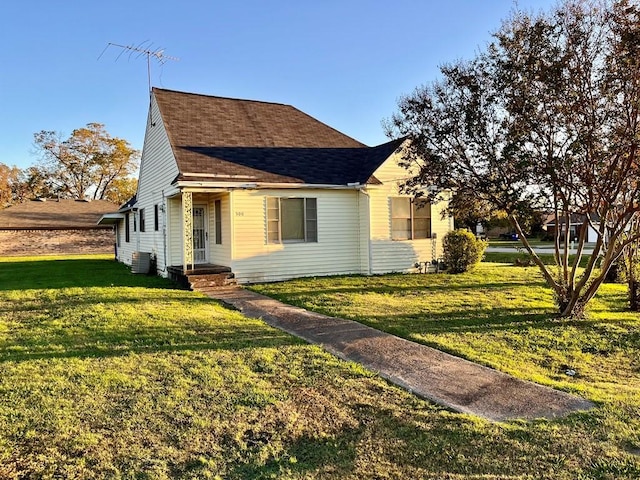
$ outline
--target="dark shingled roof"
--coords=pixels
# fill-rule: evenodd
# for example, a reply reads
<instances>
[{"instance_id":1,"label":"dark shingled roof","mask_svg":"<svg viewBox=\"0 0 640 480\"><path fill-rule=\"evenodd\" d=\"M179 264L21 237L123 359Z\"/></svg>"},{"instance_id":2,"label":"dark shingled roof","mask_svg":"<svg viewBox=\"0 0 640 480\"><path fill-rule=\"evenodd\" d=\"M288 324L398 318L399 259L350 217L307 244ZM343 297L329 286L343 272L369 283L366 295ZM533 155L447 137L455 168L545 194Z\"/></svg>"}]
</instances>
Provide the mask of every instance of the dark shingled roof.
<instances>
[{"instance_id":1,"label":"dark shingled roof","mask_svg":"<svg viewBox=\"0 0 640 480\"><path fill-rule=\"evenodd\" d=\"M345 135L291 106L282 104L208 96L154 88L153 92L159 107L180 171L178 180L239 181L269 183L297 183L331 185L345 185L349 183L380 183L371 175L400 145L403 140L397 140L375 147L369 147Z\"/></svg>"},{"instance_id":2,"label":"dark shingled roof","mask_svg":"<svg viewBox=\"0 0 640 480\"><path fill-rule=\"evenodd\" d=\"M9 207L0 211L0 229L18 230L53 229L81 229L110 228L97 226L96 224L103 214L113 212L118 209L118 205L102 200L84 201L64 199L43 199L39 200L33 200Z\"/></svg>"}]
</instances>

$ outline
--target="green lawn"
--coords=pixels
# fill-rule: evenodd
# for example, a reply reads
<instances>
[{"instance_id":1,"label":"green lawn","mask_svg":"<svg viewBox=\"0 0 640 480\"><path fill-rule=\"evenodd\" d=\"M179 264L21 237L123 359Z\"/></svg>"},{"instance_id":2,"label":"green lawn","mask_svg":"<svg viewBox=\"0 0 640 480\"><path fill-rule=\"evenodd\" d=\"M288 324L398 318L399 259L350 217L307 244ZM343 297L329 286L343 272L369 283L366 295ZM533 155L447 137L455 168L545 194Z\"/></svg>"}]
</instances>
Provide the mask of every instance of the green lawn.
<instances>
[{"instance_id":1,"label":"green lawn","mask_svg":"<svg viewBox=\"0 0 640 480\"><path fill-rule=\"evenodd\" d=\"M552 319L549 293L538 283L534 270L486 265L474 274L458 276L430 275L337 278L280 283L256 288L320 310L365 320L372 325L456 352L518 375L579 393L600 403L597 411L572 415L564 420L494 424L475 417L456 414L423 401L351 363L344 362L258 321L246 318L198 294L175 289L161 278L131 275L125 267L104 257L0 259L0 478L122 478L131 479L258 478L611 479L640 477L640 457L631 453L640 448L639 316L623 312L624 290L611 285L591 312L591 320L580 323L560 322ZM560 371L565 363L576 368L579 374L571 380Z\"/></svg>"},{"instance_id":2,"label":"green lawn","mask_svg":"<svg viewBox=\"0 0 640 480\"><path fill-rule=\"evenodd\" d=\"M255 285L253 289L292 304L328 314L356 320L384 331L450 352L523 378L581 395L596 402L600 406L596 411L553 422L517 426L522 434L548 453L562 453L558 463L568 470L567 478L640 478L640 375L640 315L626 311L626 291L623 285L605 284L588 311L588 319L581 321L556 319L552 295L535 267L526 268L482 263L475 271L460 275L437 274L303 279L275 284ZM564 440L547 438L548 429L560 434ZM579 449L572 454L567 454L565 440ZM575 378L565 375L568 368L577 371ZM525 470L515 467L510 473L524 475ZM590 455L594 448L602 450L595 456ZM478 457L484 457L489 453L479 450ZM494 436L489 442L500 441ZM554 473L544 478L556 478Z\"/></svg>"}]
</instances>

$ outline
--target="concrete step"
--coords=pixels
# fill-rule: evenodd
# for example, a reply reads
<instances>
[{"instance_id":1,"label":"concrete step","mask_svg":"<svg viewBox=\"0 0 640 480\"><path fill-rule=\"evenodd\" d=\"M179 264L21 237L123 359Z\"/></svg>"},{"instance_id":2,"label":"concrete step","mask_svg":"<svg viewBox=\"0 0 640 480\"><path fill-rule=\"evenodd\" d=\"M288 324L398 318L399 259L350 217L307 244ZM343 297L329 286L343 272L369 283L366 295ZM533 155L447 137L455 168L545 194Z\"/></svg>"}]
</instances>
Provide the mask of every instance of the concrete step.
<instances>
[{"instance_id":1,"label":"concrete step","mask_svg":"<svg viewBox=\"0 0 640 480\"><path fill-rule=\"evenodd\" d=\"M229 272L228 273L224 273L201 275L189 275L188 278L189 284L191 289L197 291L202 291L215 288L223 287L237 284L233 274Z\"/></svg>"}]
</instances>

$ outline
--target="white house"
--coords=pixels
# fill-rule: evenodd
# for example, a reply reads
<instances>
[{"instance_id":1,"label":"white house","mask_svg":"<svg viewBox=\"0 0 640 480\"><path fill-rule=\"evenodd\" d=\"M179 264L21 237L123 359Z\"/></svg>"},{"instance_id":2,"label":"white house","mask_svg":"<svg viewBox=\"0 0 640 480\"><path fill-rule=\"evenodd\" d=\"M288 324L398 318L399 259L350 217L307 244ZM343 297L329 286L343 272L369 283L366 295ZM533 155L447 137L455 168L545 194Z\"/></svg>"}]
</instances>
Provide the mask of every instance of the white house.
<instances>
[{"instance_id":1,"label":"white house","mask_svg":"<svg viewBox=\"0 0 640 480\"><path fill-rule=\"evenodd\" d=\"M154 88L152 92L136 197L117 212L103 217L100 222L117 224L117 259L130 265L135 252L147 252L156 258L158 272L165 277L173 271L192 272L205 267L221 266L231 271L239 283L274 281L297 277L342 274L373 274L414 271L416 262L428 262L441 255L441 239L453 226L453 221L440 215L447 201L420 206L410 196L400 195L398 186L409 173L398 164L402 139L369 148L289 105L209 96Z\"/></svg>"}]
</instances>

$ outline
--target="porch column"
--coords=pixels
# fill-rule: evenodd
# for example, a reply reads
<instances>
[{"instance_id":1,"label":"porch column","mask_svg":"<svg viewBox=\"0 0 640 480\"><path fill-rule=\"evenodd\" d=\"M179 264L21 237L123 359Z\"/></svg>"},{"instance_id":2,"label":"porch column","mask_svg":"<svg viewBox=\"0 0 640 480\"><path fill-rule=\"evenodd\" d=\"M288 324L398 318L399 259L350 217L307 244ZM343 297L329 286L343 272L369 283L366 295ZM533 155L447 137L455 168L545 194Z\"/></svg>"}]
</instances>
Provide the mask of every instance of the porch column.
<instances>
[{"instance_id":1,"label":"porch column","mask_svg":"<svg viewBox=\"0 0 640 480\"><path fill-rule=\"evenodd\" d=\"M192 192L183 192L182 195L183 241L183 272L186 273L189 263L193 269L194 262L193 247L193 235Z\"/></svg>"}]
</instances>

